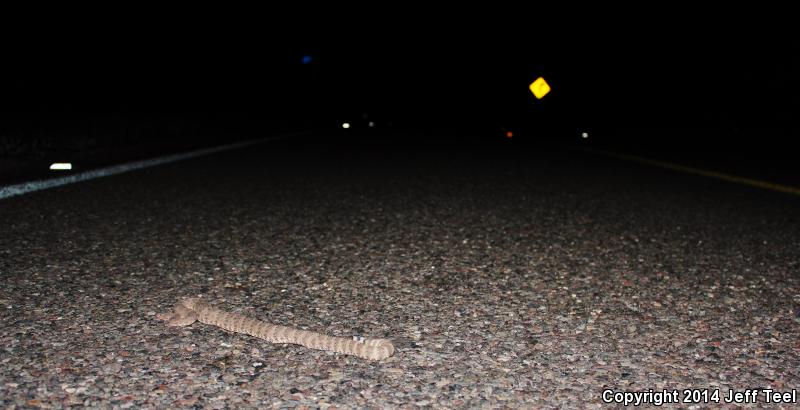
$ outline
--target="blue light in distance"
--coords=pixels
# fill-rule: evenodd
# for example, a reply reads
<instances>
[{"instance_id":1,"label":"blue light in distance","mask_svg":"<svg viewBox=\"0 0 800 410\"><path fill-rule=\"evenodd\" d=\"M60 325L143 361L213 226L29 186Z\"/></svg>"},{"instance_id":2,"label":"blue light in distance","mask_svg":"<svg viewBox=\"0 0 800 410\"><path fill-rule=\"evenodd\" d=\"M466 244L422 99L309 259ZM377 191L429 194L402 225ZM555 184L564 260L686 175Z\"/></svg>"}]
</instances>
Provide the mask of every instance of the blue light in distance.
<instances>
[{"instance_id":1,"label":"blue light in distance","mask_svg":"<svg viewBox=\"0 0 800 410\"><path fill-rule=\"evenodd\" d=\"M310 55L304 55L302 58L302 63L303 65L307 65L311 63L313 60L312 56Z\"/></svg>"}]
</instances>

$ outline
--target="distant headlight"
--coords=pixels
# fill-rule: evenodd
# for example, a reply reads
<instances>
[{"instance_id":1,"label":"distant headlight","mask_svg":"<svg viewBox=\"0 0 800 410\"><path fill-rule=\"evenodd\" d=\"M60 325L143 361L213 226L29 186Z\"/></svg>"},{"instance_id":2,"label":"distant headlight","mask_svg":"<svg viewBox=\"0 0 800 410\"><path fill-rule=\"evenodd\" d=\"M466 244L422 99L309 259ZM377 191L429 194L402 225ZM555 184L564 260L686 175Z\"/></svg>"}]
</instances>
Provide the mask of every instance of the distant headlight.
<instances>
[{"instance_id":1,"label":"distant headlight","mask_svg":"<svg viewBox=\"0 0 800 410\"><path fill-rule=\"evenodd\" d=\"M70 163L54 163L50 165L49 169L52 170L71 170L72 168L72 164Z\"/></svg>"}]
</instances>

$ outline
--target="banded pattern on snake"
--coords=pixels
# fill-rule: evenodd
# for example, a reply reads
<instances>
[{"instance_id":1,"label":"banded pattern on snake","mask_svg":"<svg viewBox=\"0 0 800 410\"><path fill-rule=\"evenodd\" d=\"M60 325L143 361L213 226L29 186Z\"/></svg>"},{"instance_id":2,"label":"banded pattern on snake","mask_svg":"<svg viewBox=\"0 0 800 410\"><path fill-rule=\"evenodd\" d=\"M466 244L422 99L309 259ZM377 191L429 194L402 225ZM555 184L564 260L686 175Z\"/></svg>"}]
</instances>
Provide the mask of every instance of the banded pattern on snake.
<instances>
[{"instance_id":1,"label":"banded pattern on snake","mask_svg":"<svg viewBox=\"0 0 800 410\"><path fill-rule=\"evenodd\" d=\"M394 352L394 347L391 341L384 339L365 339L359 340L330 336L318 333L285 326L275 325L239 314L228 312L212 307L202 299L196 298L190 298L179 301L171 314L160 315L160 319L165 320L169 326L187 326L197 321L237 333L244 333L274 343L287 343L298 344L309 348L335 352L352 355L371 360L380 360L390 357Z\"/></svg>"}]
</instances>

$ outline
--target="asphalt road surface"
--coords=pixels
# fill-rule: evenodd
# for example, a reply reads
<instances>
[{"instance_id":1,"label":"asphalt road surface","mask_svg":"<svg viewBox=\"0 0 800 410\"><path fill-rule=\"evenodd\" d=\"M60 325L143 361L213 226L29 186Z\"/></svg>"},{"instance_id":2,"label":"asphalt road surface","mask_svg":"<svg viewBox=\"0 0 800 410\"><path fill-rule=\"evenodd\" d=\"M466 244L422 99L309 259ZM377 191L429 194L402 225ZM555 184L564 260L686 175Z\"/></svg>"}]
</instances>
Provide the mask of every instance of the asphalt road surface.
<instances>
[{"instance_id":1,"label":"asphalt road surface","mask_svg":"<svg viewBox=\"0 0 800 410\"><path fill-rule=\"evenodd\" d=\"M626 393L655 391L639 400L690 399L680 406L725 407L729 394L760 388L788 394L800 387L800 198L604 157L545 148L424 146L305 146L302 138L287 142L275 142L0 200L0 407L258 407L321 408L600 407ZM201 295L215 306L268 321L340 336L387 337L395 342L395 356L377 362L291 345L273 344L199 323L185 328L170 328L156 318L182 297ZM762 390L755 395L757 406L768 406Z\"/></svg>"}]
</instances>

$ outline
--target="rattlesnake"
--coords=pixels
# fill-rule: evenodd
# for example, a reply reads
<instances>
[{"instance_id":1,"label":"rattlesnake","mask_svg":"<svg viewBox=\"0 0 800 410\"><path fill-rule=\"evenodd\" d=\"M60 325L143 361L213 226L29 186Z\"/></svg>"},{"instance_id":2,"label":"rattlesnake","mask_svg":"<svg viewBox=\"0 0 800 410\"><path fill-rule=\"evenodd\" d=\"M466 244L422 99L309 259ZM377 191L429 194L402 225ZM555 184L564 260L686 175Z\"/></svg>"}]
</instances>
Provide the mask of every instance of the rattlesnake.
<instances>
[{"instance_id":1,"label":"rattlesnake","mask_svg":"<svg viewBox=\"0 0 800 410\"><path fill-rule=\"evenodd\" d=\"M159 319L167 321L167 326L186 326L198 321L237 333L243 333L275 343L289 343L298 344L310 348L348 354L372 360L380 360L391 356L394 352L394 347L391 341L384 339L351 339L324 335L319 333L272 324L238 314L226 312L210 306L204 301L198 298L182 299L176 304L172 313L159 315Z\"/></svg>"}]
</instances>

